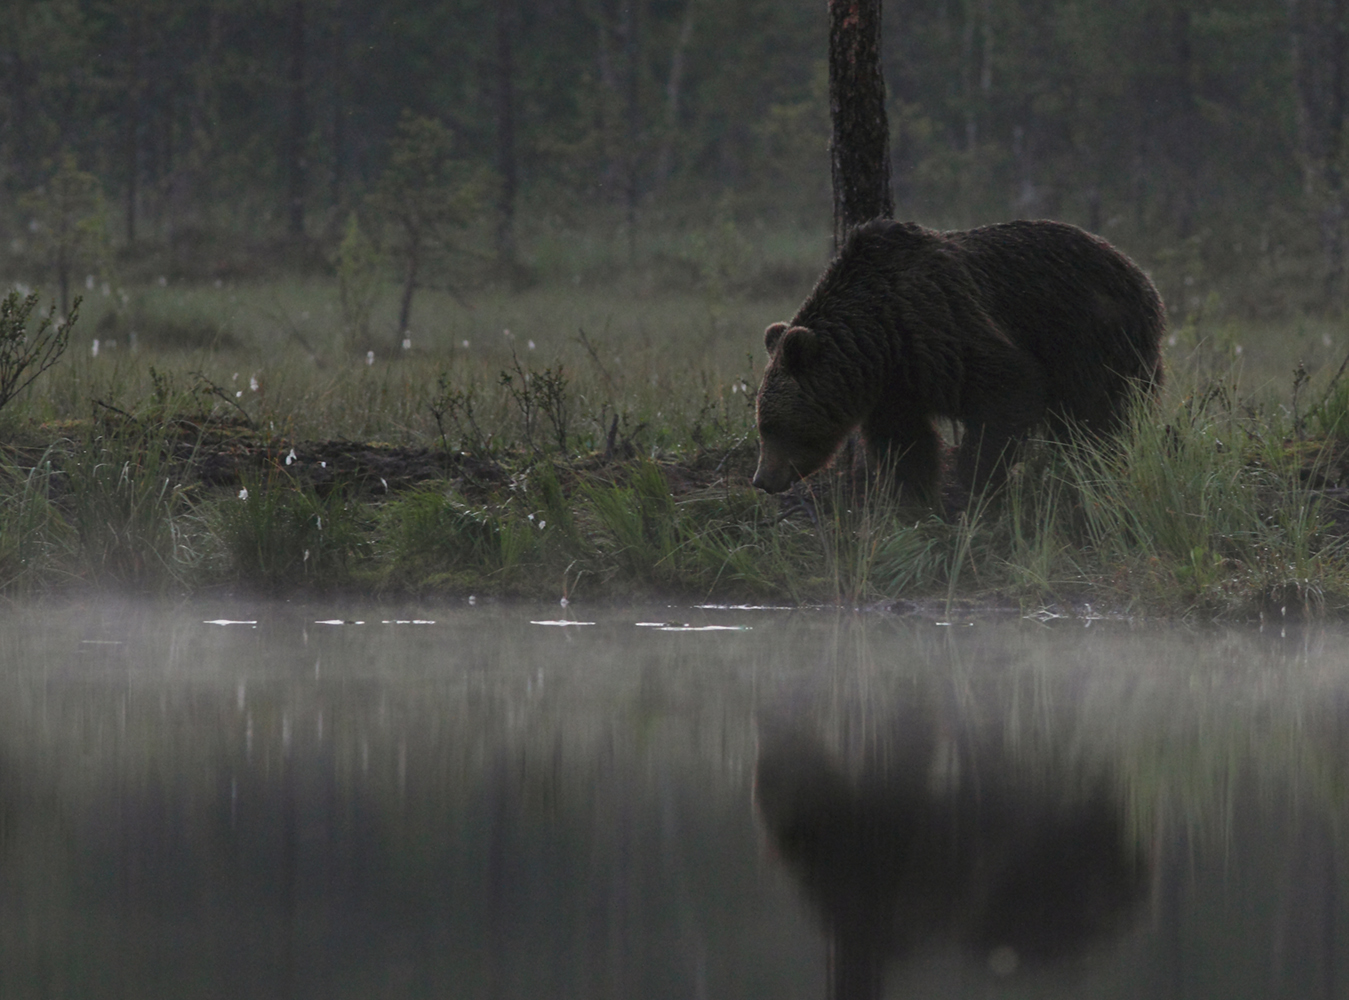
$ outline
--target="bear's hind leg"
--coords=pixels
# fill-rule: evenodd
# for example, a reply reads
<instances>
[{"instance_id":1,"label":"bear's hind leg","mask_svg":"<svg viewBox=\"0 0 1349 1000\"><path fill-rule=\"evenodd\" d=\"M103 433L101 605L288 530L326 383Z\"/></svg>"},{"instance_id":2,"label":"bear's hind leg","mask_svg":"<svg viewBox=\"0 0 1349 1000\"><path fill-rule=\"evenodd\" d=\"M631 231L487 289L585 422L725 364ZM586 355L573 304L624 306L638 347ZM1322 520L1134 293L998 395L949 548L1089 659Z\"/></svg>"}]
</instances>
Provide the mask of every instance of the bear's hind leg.
<instances>
[{"instance_id":1,"label":"bear's hind leg","mask_svg":"<svg viewBox=\"0 0 1349 1000\"><path fill-rule=\"evenodd\" d=\"M909 412L878 412L871 415L861 426L870 461L898 487L900 497L906 501L934 504L939 500L941 441L929 416Z\"/></svg>"}]
</instances>

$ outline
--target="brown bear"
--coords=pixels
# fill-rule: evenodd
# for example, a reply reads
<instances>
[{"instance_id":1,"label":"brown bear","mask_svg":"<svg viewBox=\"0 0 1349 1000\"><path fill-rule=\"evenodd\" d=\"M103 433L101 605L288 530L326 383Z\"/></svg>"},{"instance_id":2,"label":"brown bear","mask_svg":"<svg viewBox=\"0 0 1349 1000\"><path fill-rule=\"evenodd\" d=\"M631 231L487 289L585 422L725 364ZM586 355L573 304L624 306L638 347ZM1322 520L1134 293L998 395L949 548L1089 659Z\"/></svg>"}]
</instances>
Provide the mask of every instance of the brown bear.
<instances>
[{"instance_id":1,"label":"brown bear","mask_svg":"<svg viewBox=\"0 0 1349 1000\"><path fill-rule=\"evenodd\" d=\"M1158 346L1165 327L1164 306L1152 282L1133 262L1102 239L1066 223L1022 220L963 231L937 232L912 223L877 220L854 229L791 322L769 325L764 338L770 358L756 399L760 454L753 485L777 493L823 466L850 432L860 427L870 458L891 463L903 495L934 503L939 495L941 443L932 420L942 416L964 425L956 463L957 486L968 493L999 485L1018 443L1039 425L1061 440L1077 433L1100 435L1119 431L1137 394L1154 392L1163 378Z\"/></svg>"}]
</instances>

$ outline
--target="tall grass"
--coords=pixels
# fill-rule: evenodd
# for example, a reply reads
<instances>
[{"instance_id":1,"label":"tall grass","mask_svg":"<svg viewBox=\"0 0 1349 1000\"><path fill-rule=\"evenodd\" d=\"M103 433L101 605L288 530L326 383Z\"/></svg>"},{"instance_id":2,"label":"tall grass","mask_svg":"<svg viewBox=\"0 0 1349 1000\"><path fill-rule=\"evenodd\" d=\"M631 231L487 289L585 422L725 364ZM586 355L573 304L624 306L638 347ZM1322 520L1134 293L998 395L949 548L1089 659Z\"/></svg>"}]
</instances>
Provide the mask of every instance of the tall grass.
<instances>
[{"instance_id":1,"label":"tall grass","mask_svg":"<svg viewBox=\"0 0 1349 1000\"><path fill-rule=\"evenodd\" d=\"M265 589L308 583L323 587L346 583L361 552L368 543L365 521L369 515L340 488L323 494L290 478L284 471L275 471L266 479L247 477L236 495L208 504L203 514L210 526L219 563L217 572L224 577Z\"/></svg>"},{"instance_id":2,"label":"tall grass","mask_svg":"<svg viewBox=\"0 0 1349 1000\"><path fill-rule=\"evenodd\" d=\"M754 394L764 322L791 314L795 298L753 298L731 288L592 292L545 285L517 295L478 289L469 303L428 293L406 346L378 335L391 303L381 298L372 315L373 355L349 352L339 337L336 288L316 280L257 288L155 286L137 293L135 320L169 331L204 316L230 337L182 336L169 347L140 338L92 353L92 329L77 328L68 357L6 409L8 435L28 443L0 466L0 585L9 594L81 581L164 591L228 583L267 589L328 586L552 596L678 594L854 604L913 598L947 610L964 598L1093 605L1174 614L1301 614L1349 606L1340 492L1349 409L1335 329L1316 327L1272 331L1193 316L1176 331L1167 395L1138 412L1127 435L1108 448L1030 443L999 494L979 499L957 518L902 504L845 469L826 470L781 499L752 491ZM285 442L338 438L433 450L447 478L374 495L313 482L278 463L273 452ZM243 481L199 481L193 457L235 446L252 448Z\"/></svg>"},{"instance_id":3,"label":"tall grass","mask_svg":"<svg viewBox=\"0 0 1349 1000\"><path fill-rule=\"evenodd\" d=\"M74 531L51 499L53 472L51 449L47 449L32 466L25 468L7 457L0 464L0 593L25 594L50 587L60 579L63 563L75 547Z\"/></svg>"},{"instance_id":4,"label":"tall grass","mask_svg":"<svg viewBox=\"0 0 1349 1000\"><path fill-rule=\"evenodd\" d=\"M62 462L57 502L72 529L74 544L69 567L78 578L101 585L125 585L160 591L186 587L201 557L197 525L181 467L173 458L174 444L163 425L133 422L120 426L94 424L82 442Z\"/></svg>"}]
</instances>

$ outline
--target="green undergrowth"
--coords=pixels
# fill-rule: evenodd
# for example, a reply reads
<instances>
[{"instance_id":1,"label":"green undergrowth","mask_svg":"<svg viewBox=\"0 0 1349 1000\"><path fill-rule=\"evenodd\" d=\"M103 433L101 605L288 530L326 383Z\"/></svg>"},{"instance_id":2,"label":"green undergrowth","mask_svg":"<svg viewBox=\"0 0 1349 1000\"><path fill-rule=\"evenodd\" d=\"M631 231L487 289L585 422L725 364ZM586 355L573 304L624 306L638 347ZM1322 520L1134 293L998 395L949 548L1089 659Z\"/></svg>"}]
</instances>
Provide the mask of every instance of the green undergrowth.
<instances>
[{"instance_id":1,"label":"green undergrowth","mask_svg":"<svg viewBox=\"0 0 1349 1000\"><path fill-rule=\"evenodd\" d=\"M108 418L74 425L71 435L5 458L0 506L0 585L13 596L89 585L175 593L221 587L269 592L357 590L367 593L593 599L660 595L862 605L896 599L920 600L948 610L969 600L1207 618L1333 614L1349 609L1349 558L1340 488L1344 457L1337 436L1347 398L1331 393L1302 422L1315 433L1299 433L1287 413L1240 405L1228 385L1216 382L1171 404L1139 413L1125 439L1109 447L1031 444L1000 495L976 499L958 517L896 504L884 490L839 471L825 471L784 497L768 497L747 485L753 445L741 441L720 468L699 468L693 452L621 457L500 449L484 465L493 475L429 478L397 491L361 489L353 480L317 485L287 467L279 444L256 469L228 487L193 481L194 462L225 445L188 420Z\"/></svg>"},{"instance_id":2,"label":"green undergrowth","mask_svg":"<svg viewBox=\"0 0 1349 1000\"><path fill-rule=\"evenodd\" d=\"M435 341L377 355L327 347L302 322L319 311L321 289L303 288L269 307L287 335L263 336L267 323L219 314L238 346L135 353L74 336L72 354L0 413L0 593L15 597L89 586L172 594L212 589L588 599L667 596L860 606L915 600L953 615L968 602L1196 618L1331 615L1349 611L1349 383L1330 330L1265 331L1187 321L1171 336L1167 393L1135 414L1128 434L1110 445L1029 443L1000 493L975 499L958 515L898 503L878 476L866 482L840 464L774 498L751 489L756 444L751 401L761 363L745 328L782 308L731 300L694 310L684 300L572 302L551 291L492 303L448 323ZM1288 393L1288 349L1316 365L1311 375L1299 360ZM182 309L208 306L184 291ZM261 310L258 294L237 305Z\"/></svg>"}]
</instances>

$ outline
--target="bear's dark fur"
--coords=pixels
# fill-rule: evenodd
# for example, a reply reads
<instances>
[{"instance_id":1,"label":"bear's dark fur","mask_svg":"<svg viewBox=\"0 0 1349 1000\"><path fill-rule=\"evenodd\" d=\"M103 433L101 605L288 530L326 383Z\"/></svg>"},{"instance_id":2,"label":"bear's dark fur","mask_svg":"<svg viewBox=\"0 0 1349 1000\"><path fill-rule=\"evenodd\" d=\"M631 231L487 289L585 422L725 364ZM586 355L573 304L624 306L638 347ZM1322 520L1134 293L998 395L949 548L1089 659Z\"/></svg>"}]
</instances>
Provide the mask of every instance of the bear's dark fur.
<instances>
[{"instance_id":1,"label":"bear's dark fur","mask_svg":"<svg viewBox=\"0 0 1349 1000\"><path fill-rule=\"evenodd\" d=\"M1022 220L965 231L936 232L911 223L878 220L855 229L790 323L774 323L764 335L770 357L756 401L761 453L753 484L775 493L824 465L849 433L860 427L872 459L891 461L904 493L931 503L938 497L941 444L932 420L939 417L960 421L965 430L955 466L960 487L968 492L999 484L1017 443L1038 425L1062 439L1075 431L1106 435L1121 429L1136 394L1153 392L1163 378L1158 346L1165 327L1164 307L1152 282L1134 263L1100 238L1065 223Z\"/></svg>"}]
</instances>

